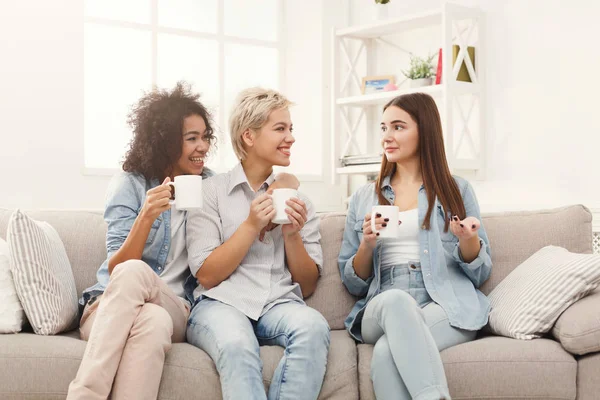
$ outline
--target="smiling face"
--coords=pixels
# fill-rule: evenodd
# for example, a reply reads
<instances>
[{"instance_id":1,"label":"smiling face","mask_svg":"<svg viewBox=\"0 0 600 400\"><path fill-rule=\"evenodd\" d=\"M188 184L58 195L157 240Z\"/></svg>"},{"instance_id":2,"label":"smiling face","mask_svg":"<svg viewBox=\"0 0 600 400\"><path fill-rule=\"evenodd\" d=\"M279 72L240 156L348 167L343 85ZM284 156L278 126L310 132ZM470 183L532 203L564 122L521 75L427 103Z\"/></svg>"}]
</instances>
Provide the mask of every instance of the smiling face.
<instances>
[{"instance_id":1,"label":"smiling face","mask_svg":"<svg viewBox=\"0 0 600 400\"><path fill-rule=\"evenodd\" d=\"M182 133L182 148L181 155L173 167L173 176L182 175L201 175L204 168L204 160L210 148L210 139L207 135L206 128L206 124L204 120L201 116L195 114L189 116L184 119Z\"/></svg>"},{"instance_id":2,"label":"smiling face","mask_svg":"<svg viewBox=\"0 0 600 400\"><path fill-rule=\"evenodd\" d=\"M396 106L390 106L384 111L381 124L382 145L388 162L396 163L406 161L418 157L419 143L419 133L417 124L407 112Z\"/></svg>"},{"instance_id":3,"label":"smiling face","mask_svg":"<svg viewBox=\"0 0 600 400\"><path fill-rule=\"evenodd\" d=\"M272 111L264 125L258 130L248 132L246 142L248 154L263 160L267 164L275 166L290 166L291 147L296 140L292 134L293 126L289 110L287 107Z\"/></svg>"}]
</instances>

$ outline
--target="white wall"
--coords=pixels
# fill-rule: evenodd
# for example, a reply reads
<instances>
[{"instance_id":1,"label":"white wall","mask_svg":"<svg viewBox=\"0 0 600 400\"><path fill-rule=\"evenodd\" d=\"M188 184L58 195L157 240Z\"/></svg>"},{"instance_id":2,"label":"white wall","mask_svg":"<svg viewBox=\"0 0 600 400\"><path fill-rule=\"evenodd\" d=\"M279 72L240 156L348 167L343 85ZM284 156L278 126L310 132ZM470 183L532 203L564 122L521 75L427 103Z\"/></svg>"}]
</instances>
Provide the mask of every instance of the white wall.
<instances>
[{"instance_id":1,"label":"white wall","mask_svg":"<svg viewBox=\"0 0 600 400\"><path fill-rule=\"evenodd\" d=\"M0 193L0 207L43 208L101 208L108 177L87 177L82 175L83 153L83 2L79 0L24 0L16 2L3 1L0 6L0 168L2 179L2 189Z\"/></svg>"},{"instance_id":2,"label":"white wall","mask_svg":"<svg viewBox=\"0 0 600 400\"><path fill-rule=\"evenodd\" d=\"M595 72L600 71L600 54L597 50L600 27L595 16L600 15L600 3L592 0L580 0L568 3L560 0L454 0L458 4L480 6L487 14L487 68L486 72L487 132L486 176L484 181L473 181L483 211L551 207L579 202L594 208L600 207L600 187L595 169L600 151L600 128L597 109L600 84ZM439 0L403 0L391 2L390 16L398 16L441 5ZM350 21L353 25L371 20L370 4L362 0L350 0L351 8Z\"/></svg>"},{"instance_id":3,"label":"white wall","mask_svg":"<svg viewBox=\"0 0 600 400\"><path fill-rule=\"evenodd\" d=\"M600 84L595 75L600 69L600 55L596 49L600 26L595 20L600 13L600 4L590 0L579 0L568 6L561 0L469 0L461 0L462 5L480 5L487 13L487 43L489 47L487 65L487 124L488 140L486 180L474 182L483 210L549 207L572 203L583 203L591 207L600 207L600 184L596 183L596 154L600 148L600 135L596 107ZM18 2L3 1L0 6L0 168L2 180L0 207L101 209L108 177L83 176L83 2L79 0L23 0ZM299 103L314 102L297 109L296 120L312 119L304 128L321 130L325 144L329 136L328 53L329 29L347 19L342 0L322 2L322 15L312 15L314 25L296 19L289 40L296 45L288 48L293 63L286 78L290 96ZM393 0L391 14L400 15L440 4L440 0ZM349 0L351 23L370 20L370 0ZM310 16L309 7L319 7L320 0L311 0L302 13L291 0L292 14ZM322 184L306 182L308 191L317 193ZM311 53L309 43L314 41L315 51ZM325 191L322 196L339 199Z\"/></svg>"},{"instance_id":4,"label":"white wall","mask_svg":"<svg viewBox=\"0 0 600 400\"><path fill-rule=\"evenodd\" d=\"M3 188L0 192L0 207L76 209L102 209L109 176L83 175L83 0L23 0L16 2L4 1L0 3L0 168ZM323 34L329 35L329 28L340 21L335 19L336 8L325 9L323 4L345 3L345 0L335 0L324 3L320 0L295 1L287 0L284 7L287 50L287 61L284 91L298 105L292 110L297 134L296 154L300 149L316 158L325 155L323 162L325 169L329 164L329 137L322 134L329 125L328 115L321 112L330 108L326 80L329 75L327 41L323 42ZM327 175L320 180L303 181L303 189L313 200L321 211L340 208L342 195L339 189L332 197ZM302 140L302 132L314 134L316 140ZM319 160L293 157L294 164Z\"/></svg>"}]
</instances>

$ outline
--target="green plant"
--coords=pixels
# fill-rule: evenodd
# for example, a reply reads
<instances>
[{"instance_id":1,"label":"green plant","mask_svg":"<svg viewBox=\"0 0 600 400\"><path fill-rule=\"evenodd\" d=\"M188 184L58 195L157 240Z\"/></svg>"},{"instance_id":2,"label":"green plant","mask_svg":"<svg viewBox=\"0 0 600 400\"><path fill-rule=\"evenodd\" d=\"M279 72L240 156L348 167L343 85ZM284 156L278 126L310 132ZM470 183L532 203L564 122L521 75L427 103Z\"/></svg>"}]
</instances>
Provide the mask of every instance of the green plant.
<instances>
[{"instance_id":1,"label":"green plant","mask_svg":"<svg viewBox=\"0 0 600 400\"><path fill-rule=\"evenodd\" d=\"M410 63L410 68L406 71L401 72L408 78L413 80L417 79L430 78L434 75L434 69L432 61L436 55L431 55L430 57L424 58L416 56L411 56Z\"/></svg>"},{"instance_id":2,"label":"green plant","mask_svg":"<svg viewBox=\"0 0 600 400\"><path fill-rule=\"evenodd\" d=\"M378 4L387 4L391 1L389 0L375 0L375 3Z\"/></svg>"}]
</instances>

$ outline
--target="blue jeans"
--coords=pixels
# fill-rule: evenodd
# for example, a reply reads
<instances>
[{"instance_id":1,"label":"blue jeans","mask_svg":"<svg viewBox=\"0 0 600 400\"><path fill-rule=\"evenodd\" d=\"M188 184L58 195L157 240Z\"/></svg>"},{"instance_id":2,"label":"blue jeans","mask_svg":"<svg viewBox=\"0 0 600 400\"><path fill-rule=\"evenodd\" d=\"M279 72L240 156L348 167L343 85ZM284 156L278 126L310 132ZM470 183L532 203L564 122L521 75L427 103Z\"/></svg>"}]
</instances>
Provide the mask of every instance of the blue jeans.
<instances>
[{"instance_id":1,"label":"blue jeans","mask_svg":"<svg viewBox=\"0 0 600 400\"><path fill-rule=\"evenodd\" d=\"M420 268L416 265L405 265L382 271L382 280L381 293L374 297L367 306L362 321L361 331L364 342L374 344L371 371L371 375L377 400L396 399L416 399L421 400L432 399L450 399L448 388L440 352L446 348L475 339L477 331L469 331L452 327L443 308L431 300L425 289Z\"/></svg>"},{"instance_id":2,"label":"blue jeans","mask_svg":"<svg viewBox=\"0 0 600 400\"><path fill-rule=\"evenodd\" d=\"M188 342L207 352L215 363L220 376L223 399L318 399L325 372L330 339L330 330L326 320L319 312L307 306L294 302L277 304L256 321L251 320L237 309L219 301L211 299L203 299L193 309L188 322L187 337ZM277 345L285 348L284 354L275 371L267 395L262 381L262 363L259 352L259 345Z\"/></svg>"}]
</instances>

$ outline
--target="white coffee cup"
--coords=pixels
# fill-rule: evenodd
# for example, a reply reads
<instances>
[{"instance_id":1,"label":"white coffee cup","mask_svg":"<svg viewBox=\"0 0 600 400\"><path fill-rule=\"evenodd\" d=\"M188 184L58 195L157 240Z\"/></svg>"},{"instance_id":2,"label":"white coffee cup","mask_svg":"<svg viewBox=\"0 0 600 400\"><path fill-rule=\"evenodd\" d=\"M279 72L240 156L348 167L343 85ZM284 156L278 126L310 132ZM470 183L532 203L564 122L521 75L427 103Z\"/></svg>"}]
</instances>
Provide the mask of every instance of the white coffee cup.
<instances>
[{"instance_id":1,"label":"white coffee cup","mask_svg":"<svg viewBox=\"0 0 600 400\"><path fill-rule=\"evenodd\" d=\"M379 233L379 238L394 238L398 236L399 209L397 206L385 205L378 205L372 207L371 220L371 228L374 233ZM381 228L378 232L376 229L375 222L377 213L381 214L381 218L386 218L390 219L386 222L387 226Z\"/></svg>"},{"instance_id":2,"label":"white coffee cup","mask_svg":"<svg viewBox=\"0 0 600 400\"><path fill-rule=\"evenodd\" d=\"M203 205L202 182L202 177L198 175L179 175L174 178L174 182L167 183L175 188L175 192L174 194L175 200L170 200L169 205L174 206L179 210L184 210L201 209Z\"/></svg>"},{"instance_id":3,"label":"white coffee cup","mask_svg":"<svg viewBox=\"0 0 600 400\"><path fill-rule=\"evenodd\" d=\"M289 207L286 203L286 201L292 198L297 198L298 194L297 190L293 189L285 188L280 189L275 189L272 194L272 198L273 206L276 210L276 214L271 221L276 224L290 224L291 222L285 210Z\"/></svg>"}]
</instances>

